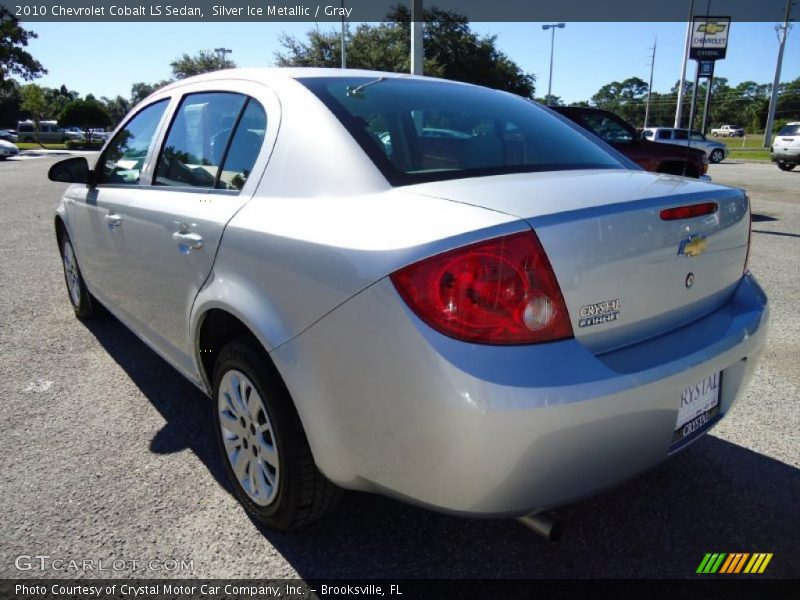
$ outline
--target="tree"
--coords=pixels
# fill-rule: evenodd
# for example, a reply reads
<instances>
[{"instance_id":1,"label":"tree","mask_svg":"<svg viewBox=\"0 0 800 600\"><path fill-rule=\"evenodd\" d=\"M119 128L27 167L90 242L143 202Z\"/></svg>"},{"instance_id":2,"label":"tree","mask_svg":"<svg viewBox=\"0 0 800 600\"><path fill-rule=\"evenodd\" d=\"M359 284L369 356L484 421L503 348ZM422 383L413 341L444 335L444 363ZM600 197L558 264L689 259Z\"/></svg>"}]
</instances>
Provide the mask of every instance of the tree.
<instances>
[{"instance_id":1,"label":"tree","mask_svg":"<svg viewBox=\"0 0 800 600\"><path fill-rule=\"evenodd\" d=\"M47 72L38 60L33 58L25 49L28 45L28 41L37 37L34 32L23 29L19 24L19 20L1 4L0 7L0 88L7 88L11 75L21 76L23 80L30 81Z\"/></svg>"},{"instance_id":2,"label":"tree","mask_svg":"<svg viewBox=\"0 0 800 600\"><path fill-rule=\"evenodd\" d=\"M111 125L115 126L120 123L125 116L129 111L131 107L131 102L127 99L119 95L114 99L110 99L105 97L101 99L104 104L111 121Z\"/></svg>"},{"instance_id":3,"label":"tree","mask_svg":"<svg viewBox=\"0 0 800 600\"><path fill-rule=\"evenodd\" d=\"M648 83L637 77L631 77L621 82L615 81L605 85L590 99L595 106L617 113L630 123L638 127L643 122L645 109L645 102L648 89Z\"/></svg>"},{"instance_id":4,"label":"tree","mask_svg":"<svg viewBox=\"0 0 800 600\"><path fill-rule=\"evenodd\" d=\"M19 84L13 80L9 80L5 86L0 86L0 127L15 128L18 121L22 119L23 113L21 106L22 101Z\"/></svg>"},{"instance_id":5,"label":"tree","mask_svg":"<svg viewBox=\"0 0 800 600\"><path fill-rule=\"evenodd\" d=\"M467 18L452 11L431 8L424 11L425 25L423 36L425 51L424 71L426 75L467 82L512 92L532 99L535 91L535 77L522 71L520 67L496 47L496 36L479 36L471 30ZM396 5L387 16L387 21L376 25L362 22L347 38L348 67L407 73L410 69L410 11L403 5ZM275 62L280 66L338 67L342 61L339 34L335 31L324 32L316 29L308 32L305 40L286 35L281 36L280 42L286 51L275 53Z\"/></svg>"},{"instance_id":6,"label":"tree","mask_svg":"<svg viewBox=\"0 0 800 600\"><path fill-rule=\"evenodd\" d=\"M35 123L36 137L38 142L39 124L47 108L47 102L45 98L43 90L40 86L33 84L28 84L20 88L21 101L20 106L21 110L28 112L31 118Z\"/></svg>"},{"instance_id":7,"label":"tree","mask_svg":"<svg viewBox=\"0 0 800 600\"><path fill-rule=\"evenodd\" d=\"M169 63L172 69L173 75L176 79L182 79L200 74L224 69L235 68L236 64L232 61L227 59L222 59L219 55L209 51L201 50L197 55L193 56L185 54Z\"/></svg>"},{"instance_id":8,"label":"tree","mask_svg":"<svg viewBox=\"0 0 800 600\"><path fill-rule=\"evenodd\" d=\"M47 104L46 115L56 117L60 114L66 105L79 97L79 92L71 91L64 85L59 88L43 88L44 97Z\"/></svg>"},{"instance_id":9,"label":"tree","mask_svg":"<svg viewBox=\"0 0 800 600\"><path fill-rule=\"evenodd\" d=\"M103 105L98 101L92 98L88 98L81 100L74 100L65 106L59 117L59 125L63 127L77 126L88 132L92 128L105 128L111 124L111 120L108 113ZM87 141L91 141L91 133L88 133Z\"/></svg>"}]
</instances>

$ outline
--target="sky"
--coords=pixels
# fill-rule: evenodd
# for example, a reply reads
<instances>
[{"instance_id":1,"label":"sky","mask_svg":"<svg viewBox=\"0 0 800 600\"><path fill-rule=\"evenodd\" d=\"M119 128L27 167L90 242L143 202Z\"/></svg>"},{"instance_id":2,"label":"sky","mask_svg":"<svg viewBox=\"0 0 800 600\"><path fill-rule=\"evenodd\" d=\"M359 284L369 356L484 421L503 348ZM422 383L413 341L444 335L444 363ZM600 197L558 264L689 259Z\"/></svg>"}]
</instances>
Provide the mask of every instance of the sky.
<instances>
[{"instance_id":1,"label":"sky","mask_svg":"<svg viewBox=\"0 0 800 600\"><path fill-rule=\"evenodd\" d=\"M201 50L225 47L233 50L229 57L241 67L272 66L275 51L282 49L277 39L282 32L300 36L317 25L313 23L102 23L26 23L25 27L39 33L39 38L31 41L29 50L50 72L36 83L50 87L66 86L83 94L91 93L98 97L130 96L131 83L156 82L170 77L170 61L184 53L194 54ZM576 22L556 31L552 93L569 103L589 99L605 84L635 76L647 81L649 77L649 58L655 38L657 42L653 90L667 93L679 78L686 23L598 23ZM772 83L778 49L775 23L732 23L726 60L717 61L715 76L728 78L731 85L750 80L762 83ZM537 97L547 94L551 32L542 30L541 23L472 23L473 30L480 34L497 35L497 46L522 68L537 77ZM790 81L800 76L800 26L796 25L789 32L784 57L781 81ZM690 60L686 79L693 79L694 63ZM322 30L335 29L336 24L319 23Z\"/></svg>"}]
</instances>

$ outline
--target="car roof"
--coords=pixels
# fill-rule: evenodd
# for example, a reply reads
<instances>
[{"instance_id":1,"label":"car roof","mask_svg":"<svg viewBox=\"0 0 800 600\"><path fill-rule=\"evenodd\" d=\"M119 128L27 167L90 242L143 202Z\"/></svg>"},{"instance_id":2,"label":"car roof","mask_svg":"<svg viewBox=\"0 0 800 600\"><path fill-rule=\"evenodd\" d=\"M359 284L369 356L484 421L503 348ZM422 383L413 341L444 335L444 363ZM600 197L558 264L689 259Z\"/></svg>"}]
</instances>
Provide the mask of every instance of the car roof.
<instances>
[{"instance_id":1,"label":"car roof","mask_svg":"<svg viewBox=\"0 0 800 600\"><path fill-rule=\"evenodd\" d=\"M169 84L158 91L169 91L190 83L196 83L220 81L235 79L259 82L284 82L290 80L319 77L336 78L369 77L378 77L398 79L410 79L450 83L464 85L472 85L464 83L438 78L413 75L406 73L398 73L359 69L324 68L312 67L265 67L261 68L241 68L220 70L183 79Z\"/></svg>"}]
</instances>

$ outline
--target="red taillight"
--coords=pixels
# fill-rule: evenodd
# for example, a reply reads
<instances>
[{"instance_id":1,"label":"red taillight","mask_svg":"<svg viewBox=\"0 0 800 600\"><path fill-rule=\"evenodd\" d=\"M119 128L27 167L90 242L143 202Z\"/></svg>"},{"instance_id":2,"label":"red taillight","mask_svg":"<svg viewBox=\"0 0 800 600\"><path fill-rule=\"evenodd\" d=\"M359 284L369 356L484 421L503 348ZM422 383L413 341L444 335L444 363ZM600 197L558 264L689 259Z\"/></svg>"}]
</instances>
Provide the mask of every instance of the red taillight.
<instances>
[{"instance_id":1,"label":"red taillight","mask_svg":"<svg viewBox=\"0 0 800 600\"><path fill-rule=\"evenodd\" d=\"M681 206L663 210L659 213L662 220L676 220L692 218L709 214L713 214L717 211L718 207L717 203L711 202L707 203L702 203L698 204Z\"/></svg>"},{"instance_id":2,"label":"red taillight","mask_svg":"<svg viewBox=\"0 0 800 600\"><path fill-rule=\"evenodd\" d=\"M535 234L530 231L489 240L440 254L410 265L392 274L391 278L400 295L417 316L434 329L456 339L487 344L523 344L549 341L572 337L572 328L560 289L549 261Z\"/></svg>"}]
</instances>

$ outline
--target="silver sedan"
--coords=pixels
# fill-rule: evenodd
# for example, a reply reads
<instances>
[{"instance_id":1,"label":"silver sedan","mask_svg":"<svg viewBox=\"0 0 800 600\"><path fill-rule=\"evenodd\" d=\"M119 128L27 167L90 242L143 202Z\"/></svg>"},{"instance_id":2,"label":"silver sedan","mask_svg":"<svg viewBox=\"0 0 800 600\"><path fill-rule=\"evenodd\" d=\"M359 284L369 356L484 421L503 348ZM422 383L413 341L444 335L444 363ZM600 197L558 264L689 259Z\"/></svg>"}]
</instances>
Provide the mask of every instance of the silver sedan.
<instances>
[{"instance_id":1,"label":"silver sedan","mask_svg":"<svg viewBox=\"0 0 800 600\"><path fill-rule=\"evenodd\" d=\"M643 171L602 142L550 111L511 94L453 82L365 70L226 70L170 84L136 106L91 165L81 156L54 164L49 177L70 183L56 211L55 228L70 299L78 318L89 318L101 304L213 400L218 443L238 499L253 517L280 530L308 523L332 508L342 488L376 492L449 513L498 517L530 515L599 491L658 464L689 445L728 413L752 376L767 332L768 300L747 268L750 236L750 203L743 190Z\"/></svg>"}]
</instances>

